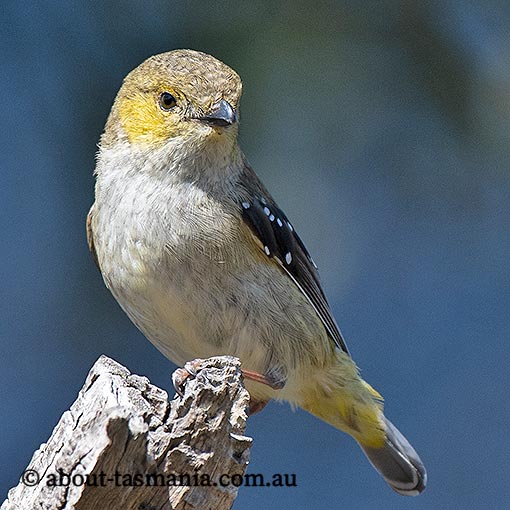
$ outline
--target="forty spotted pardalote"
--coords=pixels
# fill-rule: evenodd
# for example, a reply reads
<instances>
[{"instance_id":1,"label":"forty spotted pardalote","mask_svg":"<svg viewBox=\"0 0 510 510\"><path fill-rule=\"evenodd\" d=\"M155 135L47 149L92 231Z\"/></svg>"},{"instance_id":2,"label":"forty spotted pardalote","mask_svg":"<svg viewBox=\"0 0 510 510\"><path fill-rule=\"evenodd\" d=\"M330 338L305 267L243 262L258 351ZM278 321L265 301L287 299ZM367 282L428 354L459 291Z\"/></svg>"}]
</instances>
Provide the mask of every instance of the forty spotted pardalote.
<instances>
[{"instance_id":1,"label":"forty spotted pardalote","mask_svg":"<svg viewBox=\"0 0 510 510\"><path fill-rule=\"evenodd\" d=\"M238 356L245 371L252 411L261 409L271 399L284 400L307 411L353 437L388 484L401 495L418 495L426 486L426 471L415 450L384 414L381 395L361 378L334 318L320 282L316 266L295 229L249 165L238 144L239 105L242 87L238 74L212 56L192 50L177 50L150 57L126 77L116 98L100 141L96 170L95 201L86 220L89 245L108 288L134 323L163 354L180 366L192 360L217 355Z\"/></svg>"}]
</instances>

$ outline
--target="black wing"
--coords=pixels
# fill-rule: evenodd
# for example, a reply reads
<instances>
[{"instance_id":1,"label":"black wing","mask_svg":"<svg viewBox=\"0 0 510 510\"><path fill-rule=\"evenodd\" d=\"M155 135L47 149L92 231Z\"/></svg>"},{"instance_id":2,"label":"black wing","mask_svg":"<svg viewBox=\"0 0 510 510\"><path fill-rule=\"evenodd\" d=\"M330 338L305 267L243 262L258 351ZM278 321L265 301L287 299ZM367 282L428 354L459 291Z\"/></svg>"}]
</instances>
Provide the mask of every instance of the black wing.
<instances>
[{"instance_id":1,"label":"black wing","mask_svg":"<svg viewBox=\"0 0 510 510\"><path fill-rule=\"evenodd\" d=\"M242 202L242 217L262 244L263 250L268 257L275 259L299 288L314 308L331 338L339 348L348 353L347 347L334 318L320 283L317 267L313 261L302 241L281 209L267 196L260 195L249 199Z\"/></svg>"}]
</instances>

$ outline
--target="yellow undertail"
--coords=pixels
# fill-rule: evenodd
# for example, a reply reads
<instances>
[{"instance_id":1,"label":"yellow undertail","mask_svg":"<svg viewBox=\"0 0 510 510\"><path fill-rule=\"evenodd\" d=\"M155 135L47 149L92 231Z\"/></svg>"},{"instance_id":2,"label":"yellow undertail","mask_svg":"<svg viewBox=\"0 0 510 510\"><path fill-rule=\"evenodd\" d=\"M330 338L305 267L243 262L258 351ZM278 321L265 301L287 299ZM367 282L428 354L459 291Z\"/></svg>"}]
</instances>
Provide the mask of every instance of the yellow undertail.
<instances>
[{"instance_id":1,"label":"yellow undertail","mask_svg":"<svg viewBox=\"0 0 510 510\"><path fill-rule=\"evenodd\" d=\"M426 470L419 456L407 440L400 432L383 414L383 404L381 395L360 377L357 368L349 356L343 353L336 352L336 363L329 367L323 368L302 381L302 408L337 428L350 434L359 444L373 466L382 476L394 491L410 497L417 495L425 489L427 478Z\"/></svg>"},{"instance_id":2,"label":"yellow undertail","mask_svg":"<svg viewBox=\"0 0 510 510\"><path fill-rule=\"evenodd\" d=\"M303 400L300 407L337 428L351 435L363 446L375 448L384 447L386 437L383 410L383 399L380 394L360 377L357 367L347 354L340 352L336 352L336 363L329 367L323 368L311 377L304 383Z\"/></svg>"}]
</instances>

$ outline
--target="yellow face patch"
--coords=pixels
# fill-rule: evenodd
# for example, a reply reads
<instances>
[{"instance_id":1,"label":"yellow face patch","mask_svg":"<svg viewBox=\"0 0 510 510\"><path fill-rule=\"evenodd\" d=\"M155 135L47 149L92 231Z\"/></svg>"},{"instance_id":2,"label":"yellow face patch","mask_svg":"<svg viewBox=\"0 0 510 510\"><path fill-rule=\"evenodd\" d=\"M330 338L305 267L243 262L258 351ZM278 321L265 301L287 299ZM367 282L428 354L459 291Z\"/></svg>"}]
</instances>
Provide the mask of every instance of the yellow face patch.
<instances>
[{"instance_id":1,"label":"yellow face patch","mask_svg":"<svg viewBox=\"0 0 510 510\"><path fill-rule=\"evenodd\" d=\"M172 111L164 111L159 105L159 93L137 91L127 96L119 97L118 107L119 119L122 127L128 138L131 143L160 144L172 137L183 133L186 129L180 115L178 106ZM177 98L179 97L170 90L165 90L173 94Z\"/></svg>"},{"instance_id":2,"label":"yellow face patch","mask_svg":"<svg viewBox=\"0 0 510 510\"><path fill-rule=\"evenodd\" d=\"M112 118L114 122L118 122L131 144L161 145L176 137L220 142L235 136L237 129L224 130L200 121L200 116L206 114L212 106L223 100L227 101L233 108L237 110L242 88L241 82L237 74L221 62L209 56L196 52L177 50L149 58L126 77L116 99ZM173 107L173 97L177 101ZM160 96L166 92L167 96Z\"/></svg>"}]
</instances>

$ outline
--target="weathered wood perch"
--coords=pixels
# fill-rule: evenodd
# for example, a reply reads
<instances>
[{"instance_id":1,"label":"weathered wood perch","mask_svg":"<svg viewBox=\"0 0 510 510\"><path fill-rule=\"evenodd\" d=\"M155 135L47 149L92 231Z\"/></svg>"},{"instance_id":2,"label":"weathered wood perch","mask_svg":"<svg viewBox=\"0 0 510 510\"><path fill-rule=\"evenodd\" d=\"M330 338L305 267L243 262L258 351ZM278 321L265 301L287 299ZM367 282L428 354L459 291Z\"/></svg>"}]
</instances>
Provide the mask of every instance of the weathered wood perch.
<instances>
[{"instance_id":1,"label":"weathered wood perch","mask_svg":"<svg viewBox=\"0 0 510 510\"><path fill-rule=\"evenodd\" d=\"M36 451L18 486L10 490L0 510L62 509L93 510L100 508L112 510L229 510L237 494L237 488L231 484L221 485L236 476L244 475L248 461L251 439L244 435L247 407L249 396L243 385L239 361L230 357L216 357L205 361L196 378L187 380L183 398L176 398L169 404L167 392L152 385L147 378L131 374L127 369L103 355L94 365L70 410L64 413L48 441Z\"/></svg>"}]
</instances>

